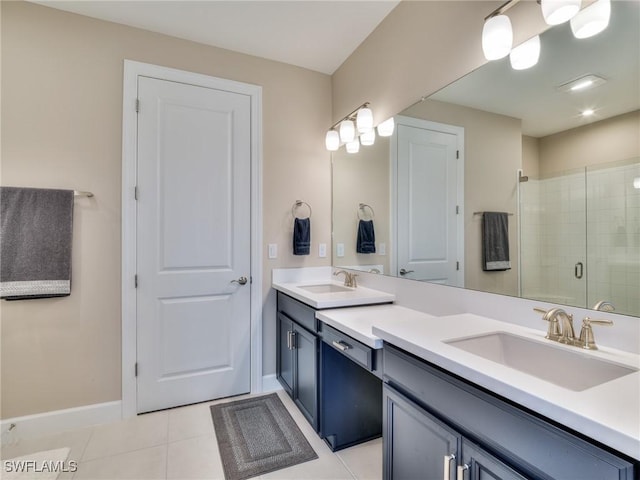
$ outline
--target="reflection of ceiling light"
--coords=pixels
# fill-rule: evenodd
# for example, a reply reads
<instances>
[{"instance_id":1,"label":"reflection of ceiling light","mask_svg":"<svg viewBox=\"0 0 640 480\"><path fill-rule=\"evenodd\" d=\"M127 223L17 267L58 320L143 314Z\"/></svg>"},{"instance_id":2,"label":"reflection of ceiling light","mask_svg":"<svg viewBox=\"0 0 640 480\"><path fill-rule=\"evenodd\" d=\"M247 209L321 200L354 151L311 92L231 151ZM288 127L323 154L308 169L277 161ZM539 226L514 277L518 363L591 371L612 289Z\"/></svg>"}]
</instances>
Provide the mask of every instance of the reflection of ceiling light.
<instances>
[{"instance_id":1,"label":"reflection of ceiling light","mask_svg":"<svg viewBox=\"0 0 640 480\"><path fill-rule=\"evenodd\" d=\"M378 134L379 136L384 137L390 136L392 135L394 130L394 126L395 126L393 117L392 117L382 122L377 126Z\"/></svg>"},{"instance_id":2,"label":"reflection of ceiling light","mask_svg":"<svg viewBox=\"0 0 640 480\"><path fill-rule=\"evenodd\" d=\"M557 25L566 22L576 15L580 9L581 4L581 0L541 0L541 6L544 19L548 25Z\"/></svg>"},{"instance_id":3,"label":"reflection of ceiling light","mask_svg":"<svg viewBox=\"0 0 640 480\"><path fill-rule=\"evenodd\" d=\"M507 56L511 50L513 42L513 32L510 19L505 15L497 15L486 19L482 33L482 47L484 55L487 60L496 60Z\"/></svg>"},{"instance_id":4,"label":"reflection of ceiling light","mask_svg":"<svg viewBox=\"0 0 640 480\"><path fill-rule=\"evenodd\" d=\"M591 37L601 32L608 26L611 12L611 5L610 0L598 0L585 8L573 17L570 22L571 29L575 37L579 39Z\"/></svg>"},{"instance_id":5,"label":"reflection of ceiling light","mask_svg":"<svg viewBox=\"0 0 640 480\"><path fill-rule=\"evenodd\" d=\"M633 185L635 189L640 189L640 177L635 177L633 181Z\"/></svg>"},{"instance_id":6,"label":"reflection of ceiling light","mask_svg":"<svg viewBox=\"0 0 640 480\"><path fill-rule=\"evenodd\" d=\"M510 62L513 69L518 70L522 70L527 69L537 64L540 54L540 36L535 36L513 49L510 54Z\"/></svg>"},{"instance_id":7,"label":"reflection of ceiling light","mask_svg":"<svg viewBox=\"0 0 640 480\"><path fill-rule=\"evenodd\" d=\"M605 83L606 79L593 74L589 74L563 84L557 87L558 90L570 93L580 92L600 85Z\"/></svg>"},{"instance_id":8,"label":"reflection of ceiling light","mask_svg":"<svg viewBox=\"0 0 640 480\"><path fill-rule=\"evenodd\" d=\"M583 117L587 117L592 115L594 114L594 110L592 109L586 109L582 111L581 114Z\"/></svg>"}]
</instances>

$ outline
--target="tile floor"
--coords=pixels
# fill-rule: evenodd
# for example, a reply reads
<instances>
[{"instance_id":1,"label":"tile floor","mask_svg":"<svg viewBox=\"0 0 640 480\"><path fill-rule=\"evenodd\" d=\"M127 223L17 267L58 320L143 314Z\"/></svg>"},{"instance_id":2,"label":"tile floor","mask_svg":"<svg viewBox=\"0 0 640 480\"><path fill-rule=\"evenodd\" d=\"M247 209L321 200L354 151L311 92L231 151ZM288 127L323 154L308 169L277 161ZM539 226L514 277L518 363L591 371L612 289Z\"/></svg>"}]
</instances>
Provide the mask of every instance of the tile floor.
<instances>
[{"instance_id":1,"label":"tile floor","mask_svg":"<svg viewBox=\"0 0 640 480\"><path fill-rule=\"evenodd\" d=\"M210 414L209 406L216 401L147 414L115 423L76 430L51 436L26 440L2 448L1 457L5 459L60 447L71 447L71 452L68 459L78 461L78 471L60 474L59 480L78 479L224 479L223 471ZM318 459L264 475L259 479L345 479L373 480L382 478L382 440L378 439L361 445L333 453L317 435L284 391L278 391L279 396L318 455ZM241 397L221 401L232 401Z\"/></svg>"}]
</instances>

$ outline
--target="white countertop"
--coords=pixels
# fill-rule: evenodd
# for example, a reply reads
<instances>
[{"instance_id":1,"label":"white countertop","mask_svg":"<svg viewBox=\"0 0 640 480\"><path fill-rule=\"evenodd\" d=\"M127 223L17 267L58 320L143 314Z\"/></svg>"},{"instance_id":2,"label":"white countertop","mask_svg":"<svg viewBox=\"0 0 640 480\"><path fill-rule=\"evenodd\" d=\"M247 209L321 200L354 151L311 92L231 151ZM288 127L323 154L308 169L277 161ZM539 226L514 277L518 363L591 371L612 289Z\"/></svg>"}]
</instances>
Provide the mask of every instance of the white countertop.
<instances>
[{"instance_id":1,"label":"white countertop","mask_svg":"<svg viewBox=\"0 0 640 480\"><path fill-rule=\"evenodd\" d=\"M322 310L316 313L316 318L372 348L379 349L383 347L383 340L372 333L372 326L384 320L402 323L424 321L422 320L434 317L431 315L395 305L391 304L347 308Z\"/></svg>"},{"instance_id":2,"label":"white countertop","mask_svg":"<svg viewBox=\"0 0 640 480\"><path fill-rule=\"evenodd\" d=\"M472 382L513 401L634 458L640 460L640 372L633 373L582 391L573 391L467 352L442 341L500 331L547 342L543 332L471 314L463 314L444 317L432 317L419 313L400 312L393 313L398 307L379 307L387 310L373 316L373 308L366 314L372 317L372 335L439 366ZM602 347L597 351L585 353L601 359L640 369L640 355ZM357 331L363 313L357 311L351 320L347 310L338 318L353 331ZM573 350L577 348L553 343L558 347ZM336 314L332 313L326 318L336 318Z\"/></svg>"},{"instance_id":3,"label":"white countertop","mask_svg":"<svg viewBox=\"0 0 640 480\"><path fill-rule=\"evenodd\" d=\"M317 309L322 309L352 306L377 304L393 302L395 299L395 295L388 293L359 286L355 288L351 288L347 291L343 291L326 293L313 293L300 287L322 284L331 284L342 287L344 283L331 280L321 281L317 279L310 280L303 280L296 282L280 282L273 280L272 287L300 301Z\"/></svg>"}]
</instances>

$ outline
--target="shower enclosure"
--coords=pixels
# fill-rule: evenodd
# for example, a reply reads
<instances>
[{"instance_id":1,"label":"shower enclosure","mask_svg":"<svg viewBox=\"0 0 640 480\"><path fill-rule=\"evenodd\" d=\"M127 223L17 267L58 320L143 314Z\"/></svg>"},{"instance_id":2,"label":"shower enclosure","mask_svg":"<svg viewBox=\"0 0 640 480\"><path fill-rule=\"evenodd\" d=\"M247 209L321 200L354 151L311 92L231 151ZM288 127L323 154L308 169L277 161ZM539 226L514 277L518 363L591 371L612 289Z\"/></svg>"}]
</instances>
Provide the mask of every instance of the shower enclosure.
<instances>
[{"instance_id":1,"label":"shower enclosure","mask_svg":"<svg viewBox=\"0 0 640 480\"><path fill-rule=\"evenodd\" d=\"M611 302L618 313L640 316L640 158L625 161L598 165L519 183L520 212L520 293L522 297L555 303L589 308L603 300Z\"/></svg>"}]
</instances>

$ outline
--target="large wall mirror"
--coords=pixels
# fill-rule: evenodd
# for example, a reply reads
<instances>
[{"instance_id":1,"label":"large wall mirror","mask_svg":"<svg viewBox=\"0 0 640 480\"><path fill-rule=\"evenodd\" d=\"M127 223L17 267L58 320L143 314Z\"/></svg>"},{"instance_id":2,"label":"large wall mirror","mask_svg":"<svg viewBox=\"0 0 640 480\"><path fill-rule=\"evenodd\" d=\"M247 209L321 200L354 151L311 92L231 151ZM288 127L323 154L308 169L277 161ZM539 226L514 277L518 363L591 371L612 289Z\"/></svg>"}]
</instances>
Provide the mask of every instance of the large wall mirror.
<instances>
[{"instance_id":1,"label":"large wall mirror","mask_svg":"<svg viewBox=\"0 0 640 480\"><path fill-rule=\"evenodd\" d=\"M613 1L609 28L592 38L575 40L568 24L552 27L541 35L541 56L537 65L527 70L513 71L507 58L487 64L436 93L398 113L393 137L378 137L372 146L362 146L357 154L347 154L343 148L333 154L333 265L401 277L588 308L614 306L616 312L640 317L640 28L640 2ZM506 213L510 268L493 271L483 270L483 223L486 211ZM358 253L358 229L371 220L375 231L375 252Z\"/></svg>"}]
</instances>

